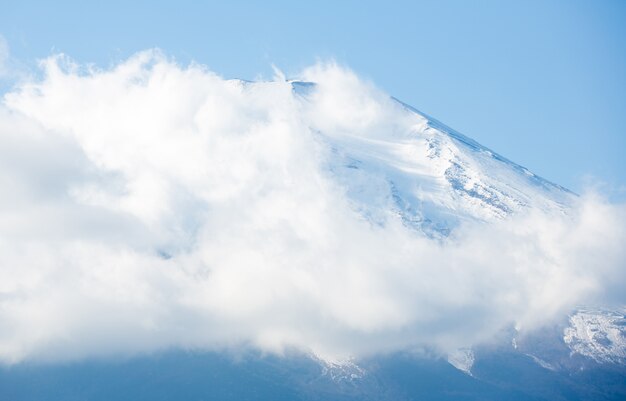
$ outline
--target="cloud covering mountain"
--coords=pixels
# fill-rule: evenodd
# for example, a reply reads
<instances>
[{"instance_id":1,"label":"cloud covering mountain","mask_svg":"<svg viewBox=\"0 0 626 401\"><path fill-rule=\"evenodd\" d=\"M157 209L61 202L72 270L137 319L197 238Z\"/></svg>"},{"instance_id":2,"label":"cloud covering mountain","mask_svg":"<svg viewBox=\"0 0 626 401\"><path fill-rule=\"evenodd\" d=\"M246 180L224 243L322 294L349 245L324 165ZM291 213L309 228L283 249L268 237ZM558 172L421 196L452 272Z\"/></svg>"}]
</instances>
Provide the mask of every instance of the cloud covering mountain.
<instances>
[{"instance_id":1,"label":"cloud covering mountain","mask_svg":"<svg viewBox=\"0 0 626 401\"><path fill-rule=\"evenodd\" d=\"M515 197L506 198L498 188L480 184L484 178L467 173L471 160L459 159L463 182L417 169L434 163L417 139L433 136L429 121L343 67L331 63L312 66L300 73L300 87L279 77L269 83L227 80L199 65L182 67L156 51L146 51L108 69L77 65L62 55L42 61L43 77L26 79L5 95L0 110L0 340L0 360L59 359L138 353L174 347L216 349L250 346L273 353L294 347L329 359L399 350L428 348L444 352L489 341L506 327L530 331L580 303L626 302L619 290L626 284L626 206L603 202L598 195L575 196L555 187L538 190L513 185ZM387 187L389 154L416 159L420 164L393 167L422 186L418 193L411 185ZM423 205L433 215L394 209L396 190L411 205ZM369 168L350 164L360 155ZM388 144L407 144L399 154ZM494 195L506 201L489 206Z\"/></svg>"}]
</instances>

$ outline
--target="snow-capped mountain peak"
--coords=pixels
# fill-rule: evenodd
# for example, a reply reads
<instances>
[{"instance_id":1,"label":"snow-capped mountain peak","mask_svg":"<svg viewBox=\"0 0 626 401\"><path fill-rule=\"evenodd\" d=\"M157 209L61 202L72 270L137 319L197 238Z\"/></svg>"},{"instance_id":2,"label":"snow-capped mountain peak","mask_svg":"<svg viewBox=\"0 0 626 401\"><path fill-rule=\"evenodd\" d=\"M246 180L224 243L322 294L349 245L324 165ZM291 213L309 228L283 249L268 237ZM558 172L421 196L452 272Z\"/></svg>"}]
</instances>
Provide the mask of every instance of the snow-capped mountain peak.
<instances>
[{"instance_id":1,"label":"snow-capped mountain peak","mask_svg":"<svg viewBox=\"0 0 626 401\"><path fill-rule=\"evenodd\" d=\"M573 193L536 175L414 108L394 98L390 98L390 108L394 108L400 122L397 126L379 126L376 135L342 135L330 130L318 130L320 138L333 150L328 167L347 192L356 209L373 222L382 224L389 218L398 217L407 225L434 237L445 236L462 221L489 221L534 208L553 213L564 214L576 197ZM315 95L316 83L291 81L293 92L297 99L306 104L308 98Z\"/></svg>"}]
</instances>

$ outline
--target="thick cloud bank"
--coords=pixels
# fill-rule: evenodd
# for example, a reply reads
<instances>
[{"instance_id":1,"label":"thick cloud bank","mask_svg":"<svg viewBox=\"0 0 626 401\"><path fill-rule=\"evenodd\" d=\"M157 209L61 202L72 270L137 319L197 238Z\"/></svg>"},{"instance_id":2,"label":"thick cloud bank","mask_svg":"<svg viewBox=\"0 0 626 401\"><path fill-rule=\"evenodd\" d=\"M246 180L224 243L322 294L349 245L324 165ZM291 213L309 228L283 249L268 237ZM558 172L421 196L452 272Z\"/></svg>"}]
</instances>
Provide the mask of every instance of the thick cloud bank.
<instances>
[{"instance_id":1,"label":"thick cloud bank","mask_svg":"<svg viewBox=\"0 0 626 401\"><path fill-rule=\"evenodd\" d=\"M45 77L25 82L4 97L0 112L0 360L6 362L136 353L175 347L210 349L251 346L275 353L291 347L331 358L424 347L445 351L486 341L507 326L530 330L578 303L616 295L624 281L626 208L583 196L568 216L551 216L535 211L487 225L464 224L445 240L432 240L392 220L372 225L348 202L345 189L326 166L332 151L317 133L371 135L415 122L385 95L347 70L331 64L312 67L302 73L302 78L320 83L317 94L306 99L295 97L290 83L281 80L253 85L220 77L200 66L181 67L155 52L144 52L108 70L92 70L56 56L43 62Z\"/></svg>"}]
</instances>

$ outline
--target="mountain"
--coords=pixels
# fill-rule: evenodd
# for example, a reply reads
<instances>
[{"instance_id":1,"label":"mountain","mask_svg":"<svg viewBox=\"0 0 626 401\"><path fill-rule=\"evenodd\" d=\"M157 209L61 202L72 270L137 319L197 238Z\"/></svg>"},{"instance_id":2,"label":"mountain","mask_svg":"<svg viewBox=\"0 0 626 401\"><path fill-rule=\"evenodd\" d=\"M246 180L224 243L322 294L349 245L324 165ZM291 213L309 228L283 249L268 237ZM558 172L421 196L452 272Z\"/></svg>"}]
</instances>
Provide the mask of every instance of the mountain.
<instances>
[{"instance_id":1,"label":"mountain","mask_svg":"<svg viewBox=\"0 0 626 401\"><path fill-rule=\"evenodd\" d=\"M120 360L94 359L61 364L25 363L0 368L0 400L204 400L418 400L626 400L626 322L624 309L579 307L562 321L529 334L511 327L490 344L459 349L444 356L429 348L353 359L333 360L297 350L282 356L268 355L252 350L236 351L172 351L135 356ZM328 154L324 161L326 170L361 217L373 225L383 225L395 220L419 235L434 241L445 241L464 223L490 224L536 209L551 217L568 215L578 198L576 194L535 174L397 99L390 98L398 115L406 124L358 133L312 127ZM296 100L305 103L315 94L316 84L302 81L290 81L291 89ZM256 83L233 81L234 86L255 87Z\"/></svg>"}]
</instances>

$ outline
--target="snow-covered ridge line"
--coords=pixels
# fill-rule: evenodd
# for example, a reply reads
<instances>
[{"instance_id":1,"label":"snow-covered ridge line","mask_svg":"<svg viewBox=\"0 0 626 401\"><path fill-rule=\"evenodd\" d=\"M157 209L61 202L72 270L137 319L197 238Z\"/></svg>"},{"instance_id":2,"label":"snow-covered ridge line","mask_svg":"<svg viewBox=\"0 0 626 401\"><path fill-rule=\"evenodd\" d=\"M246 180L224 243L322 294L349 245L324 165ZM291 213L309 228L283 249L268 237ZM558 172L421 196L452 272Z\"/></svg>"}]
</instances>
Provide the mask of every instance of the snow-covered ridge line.
<instances>
[{"instance_id":1,"label":"snow-covered ridge line","mask_svg":"<svg viewBox=\"0 0 626 401\"><path fill-rule=\"evenodd\" d=\"M525 167L516 163L474 140L464 135L429 115L402 101L392 96L392 99L396 101L409 110L427 119L429 126L441 132L443 132L460 142L472 148L476 151L489 153L493 158L498 160L511 166L522 173L530 176L541 182L546 186L555 188L559 190L568 192L574 195L578 195L576 193L564 187L533 173Z\"/></svg>"}]
</instances>

